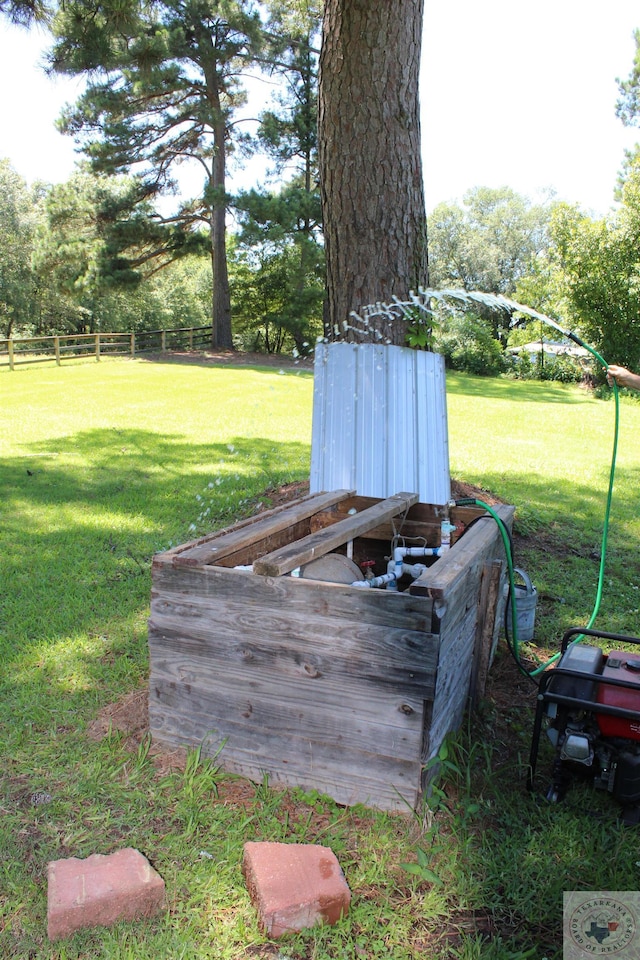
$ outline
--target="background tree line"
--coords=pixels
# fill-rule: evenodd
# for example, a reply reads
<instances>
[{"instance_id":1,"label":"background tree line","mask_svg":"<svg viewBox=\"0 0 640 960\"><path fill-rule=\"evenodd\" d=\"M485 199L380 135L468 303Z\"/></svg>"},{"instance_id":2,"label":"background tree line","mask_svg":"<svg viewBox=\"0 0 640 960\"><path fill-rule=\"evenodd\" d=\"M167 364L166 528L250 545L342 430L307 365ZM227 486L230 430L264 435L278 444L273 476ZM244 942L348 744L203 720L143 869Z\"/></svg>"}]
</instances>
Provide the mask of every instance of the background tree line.
<instances>
[{"instance_id":1,"label":"background tree line","mask_svg":"<svg viewBox=\"0 0 640 960\"><path fill-rule=\"evenodd\" d=\"M17 21L48 17L52 35L50 69L87 78L84 93L59 121L62 129L76 138L87 158L67 184L28 186L7 161L0 161L0 328L3 336L213 324L213 347L305 353L323 330L325 255L318 164L317 100L322 0L224 0L171 0L146 6L132 0L117 3L80 0L48 12L45 4L0 1L0 11ZM536 204L508 189L472 188L460 202L438 205L428 218L429 275L424 285L500 293L546 313L579 332L606 357L633 366L640 365L639 299L640 158L627 156L618 189L618 206L599 220L548 195ZM454 368L487 375L508 369L505 347L540 338L542 330L530 322L512 330L507 312L449 311L437 317L432 343ZM276 185L229 193L227 165L256 152L266 155ZM257 73L275 82L276 95L259 113L257 131L250 137L243 122L247 80ZM618 113L625 124L638 123L639 55L628 80L621 83ZM175 195L180 163L201 170L201 192L193 198ZM536 371L523 362L513 369L519 375L580 376L580 369L561 362Z\"/></svg>"}]
</instances>

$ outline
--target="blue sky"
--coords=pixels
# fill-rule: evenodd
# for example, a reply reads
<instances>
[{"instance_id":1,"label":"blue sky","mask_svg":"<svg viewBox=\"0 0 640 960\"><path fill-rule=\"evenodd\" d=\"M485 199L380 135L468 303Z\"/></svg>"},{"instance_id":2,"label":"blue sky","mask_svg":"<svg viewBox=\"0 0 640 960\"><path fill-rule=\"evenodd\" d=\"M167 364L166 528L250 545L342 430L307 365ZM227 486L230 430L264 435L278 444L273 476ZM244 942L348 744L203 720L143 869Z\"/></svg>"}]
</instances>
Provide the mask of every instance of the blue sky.
<instances>
[{"instance_id":1,"label":"blue sky","mask_svg":"<svg viewBox=\"0 0 640 960\"><path fill-rule=\"evenodd\" d=\"M613 191L625 148L640 140L640 131L626 130L615 116L616 78L629 75L635 48L632 33L640 24L638 0L537 0L537 4L523 4L508 0L426 0L421 89L424 176L428 209L443 201L460 199L473 186L509 186L535 200L549 187L561 198L600 215L613 204ZM25 32L3 23L0 29L0 156L9 156L17 172L28 180L62 181L69 176L75 157L72 142L55 131L53 124L63 104L75 98L81 89L77 81L47 78L38 66L47 40L42 34Z\"/></svg>"}]
</instances>

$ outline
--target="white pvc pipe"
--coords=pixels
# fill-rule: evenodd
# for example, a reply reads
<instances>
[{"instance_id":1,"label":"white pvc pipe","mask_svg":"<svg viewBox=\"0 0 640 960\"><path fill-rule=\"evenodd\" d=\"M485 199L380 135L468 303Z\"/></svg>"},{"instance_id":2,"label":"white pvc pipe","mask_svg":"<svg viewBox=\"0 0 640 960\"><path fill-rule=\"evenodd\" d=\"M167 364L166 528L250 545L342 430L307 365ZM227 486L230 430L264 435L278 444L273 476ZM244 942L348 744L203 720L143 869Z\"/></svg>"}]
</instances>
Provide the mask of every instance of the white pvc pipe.
<instances>
[{"instance_id":1,"label":"white pvc pipe","mask_svg":"<svg viewBox=\"0 0 640 960\"><path fill-rule=\"evenodd\" d=\"M374 588L389 585L394 585L397 579L396 572L394 568L394 562L390 560L388 573L371 579L353 582L351 586L357 587ZM402 569L401 574L407 574L416 580L428 568L422 564L416 564L412 565L406 564L401 564Z\"/></svg>"},{"instance_id":2,"label":"white pvc pipe","mask_svg":"<svg viewBox=\"0 0 640 960\"><path fill-rule=\"evenodd\" d=\"M369 580L356 581L349 584L353 587L372 588L381 587L395 582L396 578L394 573L389 573L372 578Z\"/></svg>"},{"instance_id":3,"label":"white pvc pipe","mask_svg":"<svg viewBox=\"0 0 640 960\"><path fill-rule=\"evenodd\" d=\"M400 578L404 572L410 572L403 567L409 566L403 563L405 556L414 557L439 556L449 548L441 546L439 547L395 547L393 554L393 560L389 562L389 567L394 569L396 580Z\"/></svg>"}]
</instances>

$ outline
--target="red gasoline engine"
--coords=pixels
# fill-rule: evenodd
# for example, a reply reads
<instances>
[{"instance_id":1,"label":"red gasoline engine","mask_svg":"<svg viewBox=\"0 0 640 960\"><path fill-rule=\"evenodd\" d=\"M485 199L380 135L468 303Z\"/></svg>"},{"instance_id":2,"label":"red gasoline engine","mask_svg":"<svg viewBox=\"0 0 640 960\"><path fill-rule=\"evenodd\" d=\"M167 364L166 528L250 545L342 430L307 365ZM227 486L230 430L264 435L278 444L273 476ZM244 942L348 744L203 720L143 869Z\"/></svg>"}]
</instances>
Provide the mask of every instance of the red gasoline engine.
<instances>
[{"instance_id":1,"label":"red gasoline engine","mask_svg":"<svg viewBox=\"0 0 640 960\"><path fill-rule=\"evenodd\" d=\"M546 798L554 803L562 799L572 779L578 776L592 780L595 787L608 791L623 806L625 823L640 822L640 638L573 627L563 636L560 661L556 668L542 673L539 685L530 757L528 785L531 790L536 769L543 724L554 749L553 775ZM604 653L602 648L582 641L583 637L605 640L632 648L637 646L637 652L614 650Z\"/></svg>"}]
</instances>

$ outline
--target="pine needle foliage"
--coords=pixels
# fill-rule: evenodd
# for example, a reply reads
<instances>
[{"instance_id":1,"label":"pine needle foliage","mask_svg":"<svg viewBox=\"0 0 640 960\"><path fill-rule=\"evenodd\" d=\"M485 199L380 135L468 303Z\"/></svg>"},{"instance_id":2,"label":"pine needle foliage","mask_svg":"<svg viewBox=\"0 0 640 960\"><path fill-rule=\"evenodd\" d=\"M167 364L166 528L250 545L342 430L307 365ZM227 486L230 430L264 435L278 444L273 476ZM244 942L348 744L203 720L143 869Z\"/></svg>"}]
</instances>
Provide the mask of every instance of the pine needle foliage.
<instances>
[{"instance_id":1,"label":"pine needle foliage","mask_svg":"<svg viewBox=\"0 0 640 960\"><path fill-rule=\"evenodd\" d=\"M85 77L88 84L77 102L64 111L59 128L76 139L95 172L111 175L133 172L136 186L125 205L104 211L111 226L110 264L113 272L142 271L149 258L148 252L140 259L139 248L160 248L170 260L193 251L199 244L210 252L214 280L212 306L214 347L231 347L231 310L225 246L226 223L226 160L234 135L235 112L246 102L241 77L253 64L261 46L261 20L256 6L249 0L175 0L151 4L125 0L103 3L91 0L61 5L53 24L55 42L50 54L50 68L56 72ZM198 163L203 175L201 195L181 202L172 213L136 216L136 208L176 192L178 165L190 161Z\"/></svg>"}]
</instances>

